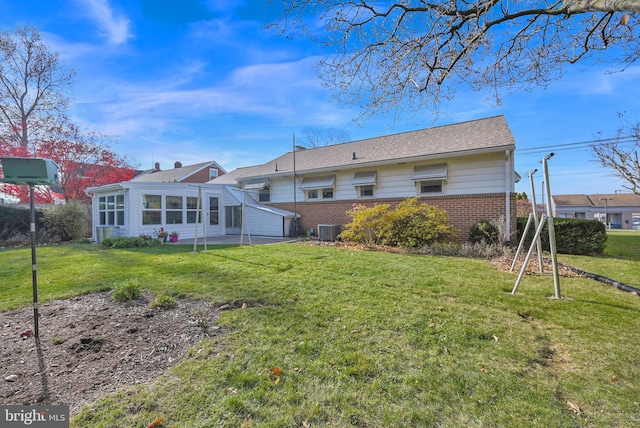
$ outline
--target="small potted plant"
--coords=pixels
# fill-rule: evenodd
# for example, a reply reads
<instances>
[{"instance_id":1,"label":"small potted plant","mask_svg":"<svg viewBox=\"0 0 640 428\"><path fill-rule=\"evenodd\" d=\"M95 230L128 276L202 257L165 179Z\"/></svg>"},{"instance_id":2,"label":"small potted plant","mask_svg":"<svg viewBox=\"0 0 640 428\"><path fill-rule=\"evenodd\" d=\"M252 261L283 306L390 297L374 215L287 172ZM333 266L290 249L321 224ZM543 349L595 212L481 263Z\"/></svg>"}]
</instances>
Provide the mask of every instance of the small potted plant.
<instances>
[{"instance_id":1,"label":"small potted plant","mask_svg":"<svg viewBox=\"0 0 640 428\"><path fill-rule=\"evenodd\" d=\"M173 231L169 233L169 237L170 241L175 243L176 242L178 241L179 234L177 231Z\"/></svg>"},{"instance_id":2,"label":"small potted plant","mask_svg":"<svg viewBox=\"0 0 640 428\"><path fill-rule=\"evenodd\" d=\"M159 242L166 242L167 238L169 235L169 233L162 227L158 230L154 229L154 232L153 232L157 239L161 241Z\"/></svg>"}]
</instances>

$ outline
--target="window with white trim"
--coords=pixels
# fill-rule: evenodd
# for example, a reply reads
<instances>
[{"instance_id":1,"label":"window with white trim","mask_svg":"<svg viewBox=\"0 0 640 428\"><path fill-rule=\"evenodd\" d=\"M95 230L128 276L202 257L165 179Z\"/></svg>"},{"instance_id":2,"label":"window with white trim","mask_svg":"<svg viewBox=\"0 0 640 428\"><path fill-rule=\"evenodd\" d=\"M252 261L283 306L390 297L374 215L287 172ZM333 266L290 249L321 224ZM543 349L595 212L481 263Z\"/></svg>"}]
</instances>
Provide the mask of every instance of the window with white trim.
<instances>
[{"instance_id":1,"label":"window with white trim","mask_svg":"<svg viewBox=\"0 0 640 428\"><path fill-rule=\"evenodd\" d=\"M166 196L166 209L165 213L166 217L166 224L183 224L183 196Z\"/></svg>"},{"instance_id":2,"label":"window with white trim","mask_svg":"<svg viewBox=\"0 0 640 428\"><path fill-rule=\"evenodd\" d=\"M255 196L256 193L257 195L256 199L260 202L270 202L270 198L271 192L270 185L268 179L263 178L249 180L244 186L243 190L252 192Z\"/></svg>"},{"instance_id":3,"label":"window with white trim","mask_svg":"<svg viewBox=\"0 0 640 428\"><path fill-rule=\"evenodd\" d=\"M197 219L199 224L202 223L202 211L198 216L198 197L186 197L186 206L187 224L195 224Z\"/></svg>"},{"instance_id":4,"label":"window with white trim","mask_svg":"<svg viewBox=\"0 0 640 428\"><path fill-rule=\"evenodd\" d=\"M142 195L142 225L158 225L162 224L162 195Z\"/></svg>"},{"instance_id":5,"label":"window with white trim","mask_svg":"<svg viewBox=\"0 0 640 428\"><path fill-rule=\"evenodd\" d=\"M377 171L366 171L362 172L356 172L352 183L356 188L357 194L359 198L371 198L375 196L375 193L374 193L377 175Z\"/></svg>"},{"instance_id":6,"label":"window with white trim","mask_svg":"<svg viewBox=\"0 0 640 428\"><path fill-rule=\"evenodd\" d=\"M240 228L242 220L242 210L241 206L225 206L225 228Z\"/></svg>"},{"instance_id":7,"label":"window with white trim","mask_svg":"<svg viewBox=\"0 0 640 428\"><path fill-rule=\"evenodd\" d=\"M435 195L441 195L445 193L445 189L447 177L447 166L446 162L441 164L422 165L414 167L414 173L412 179L415 181L418 195L422 196Z\"/></svg>"},{"instance_id":8,"label":"window with white trim","mask_svg":"<svg viewBox=\"0 0 640 428\"><path fill-rule=\"evenodd\" d=\"M310 200L333 199L334 195L335 175L331 176L315 177L304 177L299 189L304 191L306 199Z\"/></svg>"},{"instance_id":9,"label":"window with white trim","mask_svg":"<svg viewBox=\"0 0 640 428\"><path fill-rule=\"evenodd\" d=\"M218 169L216 168L209 168L209 180L212 180L218 177L219 173Z\"/></svg>"},{"instance_id":10,"label":"window with white trim","mask_svg":"<svg viewBox=\"0 0 640 428\"><path fill-rule=\"evenodd\" d=\"M104 226L124 226L125 210L125 202L123 193L116 195L110 195L100 196L98 199L98 203L99 225Z\"/></svg>"}]
</instances>

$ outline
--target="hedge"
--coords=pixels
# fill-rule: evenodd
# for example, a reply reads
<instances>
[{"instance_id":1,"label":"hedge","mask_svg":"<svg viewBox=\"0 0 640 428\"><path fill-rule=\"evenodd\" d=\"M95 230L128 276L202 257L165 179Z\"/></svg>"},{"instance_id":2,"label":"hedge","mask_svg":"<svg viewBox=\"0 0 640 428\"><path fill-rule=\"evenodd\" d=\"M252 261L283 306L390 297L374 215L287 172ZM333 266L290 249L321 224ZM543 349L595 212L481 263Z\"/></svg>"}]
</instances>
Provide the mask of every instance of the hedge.
<instances>
[{"instance_id":1,"label":"hedge","mask_svg":"<svg viewBox=\"0 0 640 428\"><path fill-rule=\"evenodd\" d=\"M31 213L30 208L13 205L0 204L0 244L3 244L16 242L29 241L30 227L31 220L30 217ZM35 209L36 221L38 234L42 236L42 228L43 214L40 209Z\"/></svg>"},{"instance_id":2,"label":"hedge","mask_svg":"<svg viewBox=\"0 0 640 428\"><path fill-rule=\"evenodd\" d=\"M604 223L596 220L573 219L563 218L553 218L556 241L556 248L558 253L578 255L585 255L602 254L604 250L607 238L606 229ZM543 250L549 251L549 242L548 227L545 225L541 234L541 239ZM519 242L527 222L527 218L519 217L517 220L518 238ZM535 231L534 225L531 223L525 244L528 249Z\"/></svg>"}]
</instances>

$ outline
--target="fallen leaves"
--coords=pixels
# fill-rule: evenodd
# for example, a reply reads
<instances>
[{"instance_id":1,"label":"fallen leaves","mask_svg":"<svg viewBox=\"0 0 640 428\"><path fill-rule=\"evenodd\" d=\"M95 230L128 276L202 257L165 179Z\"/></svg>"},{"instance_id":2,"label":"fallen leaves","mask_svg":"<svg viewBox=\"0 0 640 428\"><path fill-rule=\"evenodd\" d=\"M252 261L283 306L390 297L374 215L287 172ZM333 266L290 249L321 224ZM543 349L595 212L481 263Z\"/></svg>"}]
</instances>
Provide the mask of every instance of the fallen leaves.
<instances>
[{"instance_id":1,"label":"fallen leaves","mask_svg":"<svg viewBox=\"0 0 640 428\"><path fill-rule=\"evenodd\" d=\"M569 408L575 413L578 414L582 413L582 411L578 405L570 401L567 401L566 403Z\"/></svg>"},{"instance_id":2,"label":"fallen leaves","mask_svg":"<svg viewBox=\"0 0 640 428\"><path fill-rule=\"evenodd\" d=\"M155 427L160 424L164 421L163 418L158 417L152 422L148 425L147 424L146 428L151 428Z\"/></svg>"},{"instance_id":3,"label":"fallen leaves","mask_svg":"<svg viewBox=\"0 0 640 428\"><path fill-rule=\"evenodd\" d=\"M272 381L276 386L280 383L281 377L283 373L281 369L277 367L272 367L270 370L270 377Z\"/></svg>"}]
</instances>

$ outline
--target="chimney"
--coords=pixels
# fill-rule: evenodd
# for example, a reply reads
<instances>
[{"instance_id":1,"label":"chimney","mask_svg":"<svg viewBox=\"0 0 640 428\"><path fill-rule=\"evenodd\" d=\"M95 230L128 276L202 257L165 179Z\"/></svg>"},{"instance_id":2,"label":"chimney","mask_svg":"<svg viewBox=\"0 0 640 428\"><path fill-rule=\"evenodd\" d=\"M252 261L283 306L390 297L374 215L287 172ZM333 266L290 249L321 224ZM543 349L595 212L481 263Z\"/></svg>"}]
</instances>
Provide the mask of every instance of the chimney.
<instances>
[{"instance_id":1,"label":"chimney","mask_svg":"<svg viewBox=\"0 0 640 428\"><path fill-rule=\"evenodd\" d=\"M155 171L160 171L160 164L159 162L155 162Z\"/></svg>"},{"instance_id":2,"label":"chimney","mask_svg":"<svg viewBox=\"0 0 640 428\"><path fill-rule=\"evenodd\" d=\"M178 161L176 161L174 165L174 168L182 168L182 163Z\"/></svg>"}]
</instances>

